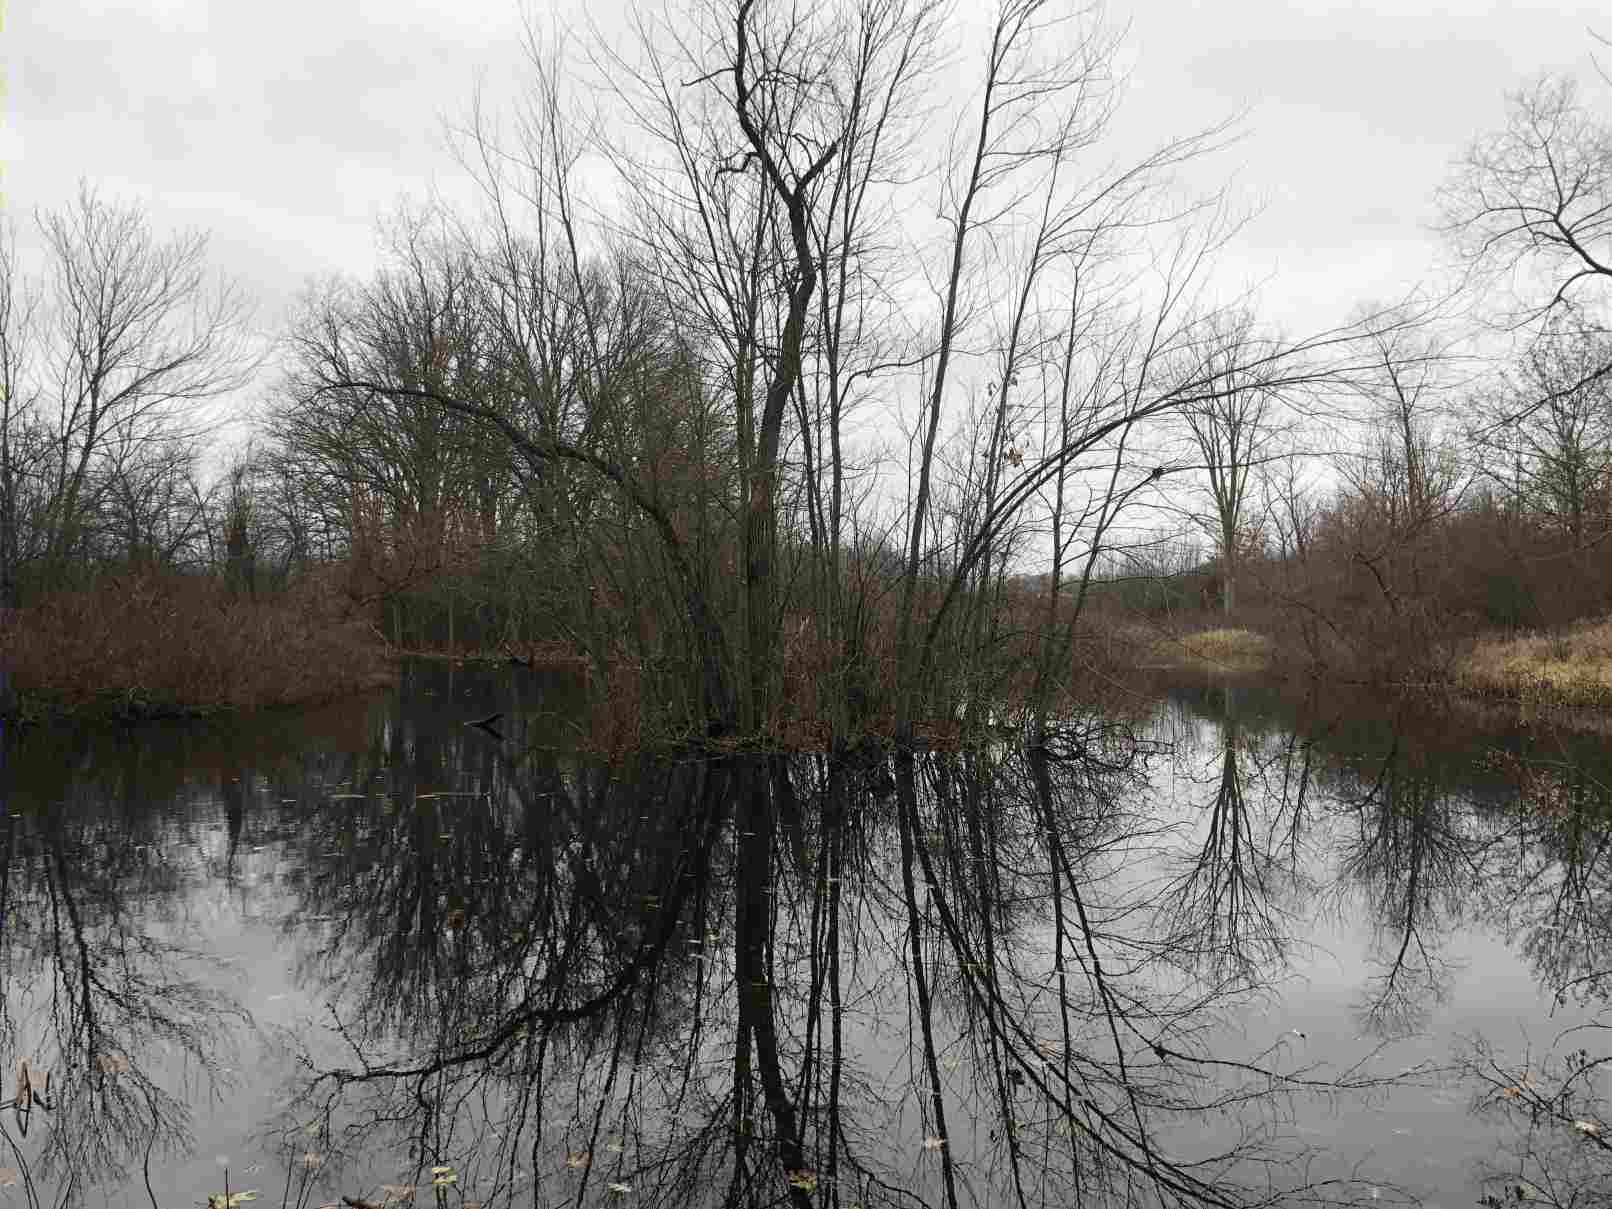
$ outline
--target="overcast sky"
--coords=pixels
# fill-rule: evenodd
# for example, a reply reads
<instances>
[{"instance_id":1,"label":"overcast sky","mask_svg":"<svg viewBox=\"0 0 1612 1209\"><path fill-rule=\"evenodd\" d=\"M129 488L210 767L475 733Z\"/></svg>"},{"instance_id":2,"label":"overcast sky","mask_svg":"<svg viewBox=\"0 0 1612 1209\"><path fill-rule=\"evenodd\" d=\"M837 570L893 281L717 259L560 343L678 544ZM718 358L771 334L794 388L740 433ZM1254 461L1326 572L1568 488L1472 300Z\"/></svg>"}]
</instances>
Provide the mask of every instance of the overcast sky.
<instances>
[{"instance_id":1,"label":"overcast sky","mask_svg":"<svg viewBox=\"0 0 1612 1209\"><path fill-rule=\"evenodd\" d=\"M146 204L159 228L194 225L212 232L215 264L241 279L261 301L264 324L274 324L306 279L331 272L363 272L373 261L375 223L403 195L425 196L435 184L453 193L455 168L441 137L443 119L463 113L479 72L496 91L519 79L521 18L517 0L9 0L5 14L5 205L24 227L34 207L60 204L81 177ZM1543 72L1572 72L1606 112L1611 91L1594 75L1592 26L1612 35L1605 3L1379 3L1374 5L1162 0L1132 9L1114 5L1112 19L1129 22L1130 118L1162 132L1181 132L1243 112L1243 138L1213 164L1246 207L1263 207L1228 258L1229 275L1266 279L1269 305L1301 321L1327 322L1362 298L1388 298L1426 274L1437 251L1431 195L1467 142L1503 121L1505 95ZM620 24L619 0L592 0L588 13ZM976 58L964 56L955 67L959 87L979 73Z\"/></svg>"}]
</instances>

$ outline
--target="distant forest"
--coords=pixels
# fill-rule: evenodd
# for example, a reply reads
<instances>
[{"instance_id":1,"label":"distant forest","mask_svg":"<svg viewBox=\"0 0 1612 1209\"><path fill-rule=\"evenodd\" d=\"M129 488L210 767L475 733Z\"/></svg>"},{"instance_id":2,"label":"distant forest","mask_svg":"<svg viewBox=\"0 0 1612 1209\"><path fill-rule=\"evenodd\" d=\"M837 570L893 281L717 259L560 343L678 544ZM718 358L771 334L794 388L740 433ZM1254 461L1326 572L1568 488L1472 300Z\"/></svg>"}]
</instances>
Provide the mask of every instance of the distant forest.
<instances>
[{"instance_id":1,"label":"distant forest","mask_svg":"<svg viewBox=\"0 0 1612 1209\"><path fill-rule=\"evenodd\" d=\"M1545 79L1511 98L1507 125L1475 138L1439 198L1400 200L1438 213L1454 269L1411 299L1354 299L1350 324L1291 333L1253 297L1216 294L1215 254L1236 228L1227 197L1185 193L1181 169L1219 153L1230 129L1213 125L1120 163L1104 141L1118 104L1113 38L1055 2L1006 0L970 59L971 95L948 89L949 7L926 0L856 0L805 8L712 3L599 78L600 55L566 58L532 30L527 91L513 121L471 123L457 149L483 188L478 208L408 207L384 230L382 266L370 279L316 281L270 354L251 339L249 288L210 271L205 233L168 234L87 182L74 202L36 215L40 271L26 272L13 229L0 246L0 607L9 650L60 668L103 666L144 625L220 651L220 684L244 629L316 678L332 655L294 639L317 634L405 649L584 658L609 697L669 727L754 735L810 726L837 738L993 715L1007 702L1041 719L1064 703L1124 625L1226 620L1273 636L1296 664L1392 679L1432 678L1475 633L1562 624L1612 608L1612 124L1568 79ZM224 447L206 423L221 398L258 401L252 439Z\"/></svg>"}]
</instances>

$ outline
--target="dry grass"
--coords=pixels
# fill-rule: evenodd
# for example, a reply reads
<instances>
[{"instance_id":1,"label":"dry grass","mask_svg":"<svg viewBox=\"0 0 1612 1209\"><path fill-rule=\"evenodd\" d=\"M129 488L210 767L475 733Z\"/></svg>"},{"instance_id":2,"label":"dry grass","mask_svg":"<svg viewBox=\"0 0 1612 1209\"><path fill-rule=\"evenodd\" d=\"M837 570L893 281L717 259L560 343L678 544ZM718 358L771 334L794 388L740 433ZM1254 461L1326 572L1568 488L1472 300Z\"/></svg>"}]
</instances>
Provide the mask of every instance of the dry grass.
<instances>
[{"instance_id":1,"label":"dry grass","mask_svg":"<svg viewBox=\"0 0 1612 1209\"><path fill-rule=\"evenodd\" d=\"M1503 697L1539 705L1612 706L1612 619L1580 623L1563 632L1479 640L1457 666L1456 681L1461 688L1484 695Z\"/></svg>"},{"instance_id":2,"label":"dry grass","mask_svg":"<svg viewBox=\"0 0 1612 1209\"><path fill-rule=\"evenodd\" d=\"M1151 644L1148 653L1150 659L1170 665L1236 672L1257 672L1268 668L1272 651L1272 642L1263 635L1242 628L1217 628L1158 639Z\"/></svg>"},{"instance_id":3,"label":"dry grass","mask_svg":"<svg viewBox=\"0 0 1612 1209\"><path fill-rule=\"evenodd\" d=\"M25 715L64 712L136 717L172 716L323 701L387 683L394 675L383 644L361 619L347 615L343 599L325 583L309 579L289 592L266 598L238 597L211 579L170 574L130 573L106 576L89 588L58 592L0 618L0 643Z\"/></svg>"}]
</instances>

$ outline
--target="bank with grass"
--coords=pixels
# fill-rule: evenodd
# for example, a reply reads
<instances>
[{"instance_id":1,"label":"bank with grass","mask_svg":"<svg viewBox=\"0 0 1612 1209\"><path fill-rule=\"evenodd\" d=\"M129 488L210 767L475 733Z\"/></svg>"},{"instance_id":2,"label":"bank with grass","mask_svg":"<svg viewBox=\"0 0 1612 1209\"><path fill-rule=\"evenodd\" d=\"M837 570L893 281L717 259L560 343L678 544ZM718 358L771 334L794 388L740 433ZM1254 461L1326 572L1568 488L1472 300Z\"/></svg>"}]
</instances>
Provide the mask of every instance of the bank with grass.
<instances>
[{"instance_id":1,"label":"bank with grass","mask_svg":"<svg viewBox=\"0 0 1612 1209\"><path fill-rule=\"evenodd\" d=\"M1340 683L1371 684L1406 690L1430 690L1464 697L1536 707L1612 710L1612 617L1601 617L1543 631L1492 632L1461 638L1453 636L1436 652L1426 643L1427 660L1394 662L1372 658L1373 652L1328 648L1325 659L1315 660L1313 651L1284 631L1271 636L1241 627L1186 628L1154 638L1145 648L1148 667L1227 675L1289 676L1300 673Z\"/></svg>"},{"instance_id":2,"label":"bank with grass","mask_svg":"<svg viewBox=\"0 0 1612 1209\"><path fill-rule=\"evenodd\" d=\"M1268 637L1248 629L1237 627L1219 627L1159 637L1148 648L1149 661L1155 666L1175 667L1243 675L1269 671L1275 644Z\"/></svg>"},{"instance_id":3,"label":"bank with grass","mask_svg":"<svg viewBox=\"0 0 1612 1209\"><path fill-rule=\"evenodd\" d=\"M1556 631L1480 638L1456 665L1455 682L1460 689L1477 695L1513 700L1530 705L1612 708L1612 617L1585 621Z\"/></svg>"}]
</instances>

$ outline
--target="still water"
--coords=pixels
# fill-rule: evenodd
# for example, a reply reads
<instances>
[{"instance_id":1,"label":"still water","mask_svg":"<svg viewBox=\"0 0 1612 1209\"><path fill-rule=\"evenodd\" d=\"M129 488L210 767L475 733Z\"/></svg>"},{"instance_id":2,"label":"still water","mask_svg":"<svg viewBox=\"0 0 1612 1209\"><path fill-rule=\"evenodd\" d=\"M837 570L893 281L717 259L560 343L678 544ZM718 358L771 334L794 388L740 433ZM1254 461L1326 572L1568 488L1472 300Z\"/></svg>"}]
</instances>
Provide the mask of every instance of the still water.
<instances>
[{"instance_id":1,"label":"still water","mask_svg":"<svg viewBox=\"0 0 1612 1209\"><path fill-rule=\"evenodd\" d=\"M575 755L578 686L526 672L414 664L391 695L243 723L12 735L0 781L0 1072L0 1204L192 1206L228 1192L284 1205L949 1205L1612 1204L1612 1117L1603 1063L1612 1057L1612 766L1603 737L1534 725L1495 730L1466 713L1202 684L1139 700L1132 718L1072 718L1035 754L1015 742L900 761L866 749L835 759L758 755L602 762ZM496 735L465 725L496 711Z\"/></svg>"}]
</instances>

